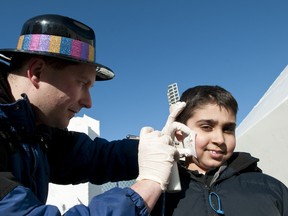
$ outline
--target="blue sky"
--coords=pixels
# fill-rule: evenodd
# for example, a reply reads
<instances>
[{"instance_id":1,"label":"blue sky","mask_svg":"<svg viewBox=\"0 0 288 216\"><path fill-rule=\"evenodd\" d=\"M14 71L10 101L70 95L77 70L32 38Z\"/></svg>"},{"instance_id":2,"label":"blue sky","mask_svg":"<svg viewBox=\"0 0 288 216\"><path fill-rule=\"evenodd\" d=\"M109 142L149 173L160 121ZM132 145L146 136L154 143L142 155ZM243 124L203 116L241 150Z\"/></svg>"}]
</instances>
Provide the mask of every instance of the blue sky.
<instances>
[{"instance_id":1,"label":"blue sky","mask_svg":"<svg viewBox=\"0 0 288 216\"><path fill-rule=\"evenodd\" d=\"M138 134L142 126L151 126L157 129L162 129L168 115L167 85L177 82L180 93L192 86L206 84L219 85L230 91L239 102L239 110L237 123L239 124L251 110L288 63L288 1L268 0L157 0L84 0L80 1L72 0L51 0L47 1L31 0L26 0L19 4L19 0L10 0L1 2L1 33L0 48L15 48L23 22L34 16L46 13L55 13L72 17L87 24L95 30L97 40L96 45L96 54L97 62L107 65L115 71L116 77L111 81L97 82L92 90L93 108L80 111L79 116L85 114L100 121L100 135L110 140L123 138L128 134Z\"/></svg>"}]
</instances>

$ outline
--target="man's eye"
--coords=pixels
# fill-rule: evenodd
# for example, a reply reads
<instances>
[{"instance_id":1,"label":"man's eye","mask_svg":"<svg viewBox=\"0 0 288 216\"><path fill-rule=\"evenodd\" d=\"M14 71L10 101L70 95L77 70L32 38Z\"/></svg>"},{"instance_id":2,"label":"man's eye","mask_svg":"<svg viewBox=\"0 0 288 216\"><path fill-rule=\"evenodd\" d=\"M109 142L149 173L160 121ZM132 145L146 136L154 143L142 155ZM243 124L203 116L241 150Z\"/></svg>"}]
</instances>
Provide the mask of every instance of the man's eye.
<instances>
[{"instance_id":1,"label":"man's eye","mask_svg":"<svg viewBox=\"0 0 288 216\"><path fill-rule=\"evenodd\" d=\"M79 84L84 87L85 86L89 83L85 81L79 80Z\"/></svg>"}]
</instances>

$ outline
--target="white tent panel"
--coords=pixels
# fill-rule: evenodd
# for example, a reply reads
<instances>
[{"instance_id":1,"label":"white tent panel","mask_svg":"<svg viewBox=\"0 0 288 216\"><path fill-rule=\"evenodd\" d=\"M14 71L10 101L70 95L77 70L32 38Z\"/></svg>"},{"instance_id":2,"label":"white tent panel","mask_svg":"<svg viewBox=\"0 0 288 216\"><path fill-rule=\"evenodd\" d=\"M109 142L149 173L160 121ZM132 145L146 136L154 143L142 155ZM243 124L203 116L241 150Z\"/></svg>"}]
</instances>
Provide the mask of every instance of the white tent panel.
<instances>
[{"instance_id":1,"label":"white tent panel","mask_svg":"<svg viewBox=\"0 0 288 216\"><path fill-rule=\"evenodd\" d=\"M263 171L263 172L275 177L281 181L288 186L288 171L287 167L288 163L288 126L287 128L288 120L288 102L286 102L281 104L278 108L274 109L271 113L267 115L255 125L251 128L244 134L237 138L237 145L236 150L241 151L245 151L251 153L255 157L260 158L259 166Z\"/></svg>"},{"instance_id":2,"label":"white tent panel","mask_svg":"<svg viewBox=\"0 0 288 216\"><path fill-rule=\"evenodd\" d=\"M237 139L237 144L236 151L244 151L249 152L254 156L260 159L259 166L264 172L278 179L288 186L288 170L285 165L288 165L288 126L287 128L288 120L288 67L286 67L257 104L247 116L240 124L236 131Z\"/></svg>"},{"instance_id":3,"label":"white tent panel","mask_svg":"<svg viewBox=\"0 0 288 216\"><path fill-rule=\"evenodd\" d=\"M288 66L286 66L286 67L272 84L264 95L250 112L240 124L238 128L237 129L237 136L241 136L252 127L258 123L262 119L276 108L282 103L286 101L288 98ZM255 88L257 88L257 85L255 85Z\"/></svg>"}]
</instances>

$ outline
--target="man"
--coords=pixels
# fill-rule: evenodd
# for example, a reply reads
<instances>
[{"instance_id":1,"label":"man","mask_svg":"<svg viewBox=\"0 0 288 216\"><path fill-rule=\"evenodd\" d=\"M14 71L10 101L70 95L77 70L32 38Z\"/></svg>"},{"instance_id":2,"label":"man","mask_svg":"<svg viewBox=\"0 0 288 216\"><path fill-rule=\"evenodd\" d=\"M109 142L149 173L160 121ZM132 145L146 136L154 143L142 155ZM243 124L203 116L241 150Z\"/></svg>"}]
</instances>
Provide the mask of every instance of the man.
<instances>
[{"instance_id":1,"label":"man","mask_svg":"<svg viewBox=\"0 0 288 216\"><path fill-rule=\"evenodd\" d=\"M137 140L123 140L109 142L103 138L90 139L86 134L66 131L70 119L83 108L90 108L92 104L90 90L95 81L108 80L113 78L114 74L112 70L96 62L94 57L95 41L94 31L86 25L76 20L58 15L48 14L34 17L25 22L16 49L0 49L0 58L9 64L1 62L0 85L0 148L1 155L0 190L0 215L60 215L59 210L54 206L45 205L48 192L48 182L59 184L75 184L89 181L95 184L100 184L110 181L116 181L133 179L137 177L137 182L130 188L116 188L93 198L89 206L79 205L68 210L65 215L148 215L158 198L165 189L168 183L175 152L175 148L169 145L172 141L171 137L177 128L188 134L187 127L181 124L174 124L174 118L184 108L183 103L172 113L162 131L155 131L151 128L143 128L140 133L139 149Z\"/></svg>"}]
</instances>

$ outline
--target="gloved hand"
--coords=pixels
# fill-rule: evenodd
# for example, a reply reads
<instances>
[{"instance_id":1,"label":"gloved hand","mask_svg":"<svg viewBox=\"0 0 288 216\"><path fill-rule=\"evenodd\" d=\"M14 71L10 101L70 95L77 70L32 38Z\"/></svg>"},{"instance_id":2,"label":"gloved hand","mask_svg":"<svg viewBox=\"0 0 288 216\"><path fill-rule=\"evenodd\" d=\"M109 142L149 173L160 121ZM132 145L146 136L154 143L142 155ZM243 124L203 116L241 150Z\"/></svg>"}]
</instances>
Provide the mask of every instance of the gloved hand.
<instances>
[{"instance_id":1,"label":"gloved hand","mask_svg":"<svg viewBox=\"0 0 288 216\"><path fill-rule=\"evenodd\" d=\"M177 125L179 128L183 128L186 132L191 129L188 128L188 127L183 124L176 122L175 121L176 117L182 112L186 105L186 103L184 102L176 102L175 104L171 104L170 108L170 113L167 120L165 125L162 130L163 133L169 135L174 139L176 130L177 130ZM174 126L171 125L175 124L174 125ZM176 129L175 127L176 124Z\"/></svg>"},{"instance_id":2,"label":"gloved hand","mask_svg":"<svg viewBox=\"0 0 288 216\"><path fill-rule=\"evenodd\" d=\"M152 180L159 183L163 191L165 191L168 184L174 159L174 156L176 152L176 147L171 146L172 140L170 136L159 131L154 131L154 129L150 127L142 127L140 134L140 138L138 150L139 175L136 180L138 181L140 180L147 179ZM174 130L172 126L169 129Z\"/></svg>"},{"instance_id":3,"label":"gloved hand","mask_svg":"<svg viewBox=\"0 0 288 216\"><path fill-rule=\"evenodd\" d=\"M193 156L197 158L195 146L195 137L196 135L194 131L193 131L187 126L181 123L177 122L175 122L176 117L182 112L186 105L186 103L184 102L175 102L177 103L171 105L170 108L170 114L164 127L161 132L168 135L170 135L173 141L173 145L177 148L179 155L179 157L188 156ZM175 136L175 131L179 131L183 137L183 141L179 142Z\"/></svg>"}]
</instances>

